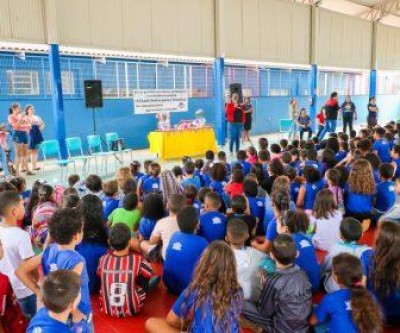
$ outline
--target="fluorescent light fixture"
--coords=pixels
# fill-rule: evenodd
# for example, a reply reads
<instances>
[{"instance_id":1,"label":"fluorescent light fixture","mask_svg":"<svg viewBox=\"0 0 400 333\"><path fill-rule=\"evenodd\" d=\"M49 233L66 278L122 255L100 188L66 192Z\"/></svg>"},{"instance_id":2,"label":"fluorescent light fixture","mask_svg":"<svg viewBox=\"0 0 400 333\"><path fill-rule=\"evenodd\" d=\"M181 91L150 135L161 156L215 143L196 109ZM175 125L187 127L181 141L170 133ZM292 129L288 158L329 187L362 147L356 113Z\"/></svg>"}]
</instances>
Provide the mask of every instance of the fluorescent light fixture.
<instances>
[{"instance_id":1,"label":"fluorescent light fixture","mask_svg":"<svg viewBox=\"0 0 400 333\"><path fill-rule=\"evenodd\" d=\"M317 68L320 72L321 70L324 71L336 72L349 73L349 72L354 73L366 74L370 72L370 69L363 69L357 68L359 69L353 68L336 67L328 66L322 66Z\"/></svg>"},{"instance_id":2,"label":"fluorescent light fixture","mask_svg":"<svg viewBox=\"0 0 400 333\"><path fill-rule=\"evenodd\" d=\"M253 67L262 68L270 68L291 69L299 69L310 70L311 66L311 65L298 64L280 63L268 62L256 61L240 59L229 58L225 58L225 63L228 65L232 65L248 67L253 66Z\"/></svg>"}]
</instances>

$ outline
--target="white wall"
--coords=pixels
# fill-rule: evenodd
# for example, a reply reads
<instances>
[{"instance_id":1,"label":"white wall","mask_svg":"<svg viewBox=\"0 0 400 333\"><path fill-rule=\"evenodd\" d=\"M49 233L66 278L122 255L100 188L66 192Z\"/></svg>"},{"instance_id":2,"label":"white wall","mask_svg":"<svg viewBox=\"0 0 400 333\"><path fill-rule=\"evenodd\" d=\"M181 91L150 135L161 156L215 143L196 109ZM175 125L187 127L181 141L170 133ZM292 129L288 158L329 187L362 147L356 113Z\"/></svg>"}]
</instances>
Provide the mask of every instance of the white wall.
<instances>
[{"instance_id":1,"label":"white wall","mask_svg":"<svg viewBox=\"0 0 400 333\"><path fill-rule=\"evenodd\" d=\"M376 65L377 69L386 70L400 70L400 29L386 25L381 24L377 24L376 39Z\"/></svg>"},{"instance_id":2,"label":"white wall","mask_svg":"<svg viewBox=\"0 0 400 333\"><path fill-rule=\"evenodd\" d=\"M224 9L225 13L224 22L224 35L225 45L221 46L225 50L226 57L252 60L306 64L310 62L310 40L311 28L310 21L311 11L310 7L300 5L280 0L224 0Z\"/></svg>"},{"instance_id":3,"label":"white wall","mask_svg":"<svg viewBox=\"0 0 400 333\"><path fill-rule=\"evenodd\" d=\"M323 9L317 9L316 13L317 17L316 32L316 50L317 48L316 60L319 65L326 66L333 66L349 68L371 68L373 26L372 22L349 16Z\"/></svg>"},{"instance_id":4,"label":"white wall","mask_svg":"<svg viewBox=\"0 0 400 333\"><path fill-rule=\"evenodd\" d=\"M0 40L13 41L21 41L31 43L44 43L45 41L43 6L43 0L0 0Z\"/></svg>"}]
</instances>

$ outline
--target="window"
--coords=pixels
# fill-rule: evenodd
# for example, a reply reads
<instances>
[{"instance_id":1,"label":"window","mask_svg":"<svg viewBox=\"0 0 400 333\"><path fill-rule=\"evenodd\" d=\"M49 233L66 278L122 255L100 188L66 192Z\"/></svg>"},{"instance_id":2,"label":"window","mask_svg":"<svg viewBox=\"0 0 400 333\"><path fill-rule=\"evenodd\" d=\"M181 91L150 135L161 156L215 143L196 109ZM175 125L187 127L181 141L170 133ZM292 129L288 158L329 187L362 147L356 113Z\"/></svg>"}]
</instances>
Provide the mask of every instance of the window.
<instances>
[{"instance_id":1,"label":"window","mask_svg":"<svg viewBox=\"0 0 400 333\"><path fill-rule=\"evenodd\" d=\"M7 91L9 95L39 95L39 78L38 71L16 70L6 70L7 80Z\"/></svg>"},{"instance_id":2,"label":"window","mask_svg":"<svg viewBox=\"0 0 400 333\"><path fill-rule=\"evenodd\" d=\"M384 73L378 73L377 78L377 94L390 95L395 95L400 93L400 73L398 72L386 72L388 73L382 72Z\"/></svg>"},{"instance_id":3,"label":"window","mask_svg":"<svg viewBox=\"0 0 400 333\"><path fill-rule=\"evenodd\" d=\"M75 76L73 72L67 71L62 71L61 74L62 85L63 95L75 95ZM51 95L52 91L51 81L50 76L50 72L46 72L45 86L46 88L46 94Z\"/></svg>"}]
</instances>

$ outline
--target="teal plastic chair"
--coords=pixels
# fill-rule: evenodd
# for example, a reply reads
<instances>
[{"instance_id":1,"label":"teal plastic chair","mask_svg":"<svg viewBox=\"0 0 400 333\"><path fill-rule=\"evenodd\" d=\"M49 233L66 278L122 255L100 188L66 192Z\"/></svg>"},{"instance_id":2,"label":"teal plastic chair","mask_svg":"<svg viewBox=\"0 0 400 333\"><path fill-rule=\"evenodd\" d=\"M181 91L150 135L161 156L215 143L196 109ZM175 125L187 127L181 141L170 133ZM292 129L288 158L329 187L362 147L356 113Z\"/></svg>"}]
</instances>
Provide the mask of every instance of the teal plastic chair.
<instances>
[{"instance_id":1,"label":"teal plastic chair","mask_svg":"<svg viewBox=\"0 0 400 333\"><path fill-rule=\"evenodd\" d=\"M108 151L108 152L113 153L120 153L121 159L124 160L124 155L125 153L129 153L130 155L130 163L132 160L132 149L123 149L116 151L112 151L112 143L120 139L119 135L115 132L110 132L112 133L107 133L105 134L106 144Z\"/></svg>"},{"instance_id":2,"label":"teal plastic chair","mask_svg":"<svg viewBox=\"0 0 400 333\"><path fill-rule=\"evenodd\" d=\"M79 160L82 164L82 175L84 178L87 174L87 168L88 160L92 157L90 156L84 155L83 150L83 146L82 141L80 137L71 137L65 139L69 159L78 162Z\"/></svg>"},{"instance_id":3,"label":"teal plastic chair","mask_svg":"<svg viewBox=\"0 0 400 333\"><path fill-rule=\"evenodd\" d=\"M68 159L62 159L61 156L59 144L57 140L46 140L41 143L40 147L43 157L42 170L42 174L44 174L45 166L51 165L55 165L60 167L61 175L61 182L64 177L64 169L66 169L68 176L68 167L71 163L73 166L76 174L76 165L74 160Z\"/></svg>"},{"instance_id":4,"label":"teal plastic chair","mask_svg":"<svg viewBox=\"0 0 400 333\"><path fill-rule=\"evenodd\" d=\"M294 123L294 121L290 119L280 119L279 122L279 133L284 134L288 134L292 128Z\"/></svg>"},{"instance_id":5,"label":"teal plastic chair","mask_svg":"<svg viewBox=\"0 0 400 333\"><path fill-rule=\"evenodd\" d=\"M111 154L108 152L104 152L103 150L102 141L100 135L95 134L93 135L89 135L88 134L87 139L89 154L94 160L95 162L96 171L99 175L99 158L101 163L104 167L105 174L106 176L108 172L108 168L107 166L108 162L108 158Z\"/></svg>"}]
</instances>

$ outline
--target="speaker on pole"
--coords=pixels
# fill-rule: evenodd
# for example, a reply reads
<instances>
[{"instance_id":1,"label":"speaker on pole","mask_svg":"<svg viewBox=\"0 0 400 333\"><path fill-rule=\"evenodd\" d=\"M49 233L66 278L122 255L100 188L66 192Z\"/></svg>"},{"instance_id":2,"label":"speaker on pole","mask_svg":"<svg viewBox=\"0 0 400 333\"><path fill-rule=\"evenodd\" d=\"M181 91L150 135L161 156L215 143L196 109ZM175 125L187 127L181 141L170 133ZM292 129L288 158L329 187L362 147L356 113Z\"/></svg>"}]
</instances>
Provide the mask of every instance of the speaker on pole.
<instances>
[{"instance_id":1,"label":"speaker on pole","mask_svg":"<svg viewBox=\"0 0 400 333\"><path fill-rule=\"evenodd\" d=\"M239 103L243 103L243 96L242 85L239 83L233 83L229 85L230 91L230 95L237 93L239 96Z\"/></svg>"},{"instance_id":2,"label":"speaker on pole","mask_svg":"<svg viewBox=\"0 0 400 333\"><path fill-rule=\"evenodd\" d=\"M86 108L98 108L103 107L103 100L102 85L102 81L100 80L85 80L84 82L84 86L85 98Z\"/></svg>"}]
</instances>

